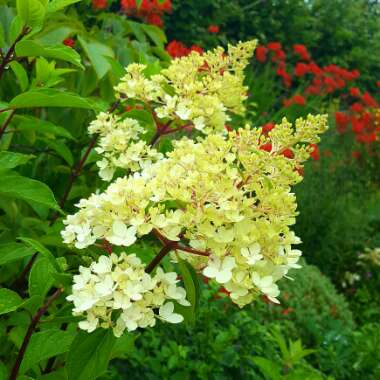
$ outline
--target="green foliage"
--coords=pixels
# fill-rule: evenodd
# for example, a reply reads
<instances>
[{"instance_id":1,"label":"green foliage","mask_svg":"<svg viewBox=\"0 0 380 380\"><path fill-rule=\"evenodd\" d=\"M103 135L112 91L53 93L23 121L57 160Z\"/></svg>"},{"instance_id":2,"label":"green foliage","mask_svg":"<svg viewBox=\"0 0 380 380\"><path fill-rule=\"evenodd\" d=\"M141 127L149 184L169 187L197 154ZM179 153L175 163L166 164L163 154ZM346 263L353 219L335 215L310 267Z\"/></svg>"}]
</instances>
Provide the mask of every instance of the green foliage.
<instances>
[{"instance_id":1,"label":"green foliage","mask_svg":"<svg viewBox=\"0 0 380 380\"><path fill-rule=\"evenodd\" d=\"M177 0L173 2L173 14L167 17L167 33L170 40L174 39L185 42L189 46L195 43L203 47L213 47L220 43L257 38L263 43L278 41L289 47L294 44L304 44L309 48L317 62L322 65L334 63L350 68L356 68L361 71L364 83L375 89L373 74L379 71L380 53L380 30L378 19L380 10L378 2L367 0L314 0L310 1L298 0L279 1L275 0L265 1L237 0L226 2L222 0L207 0L203 1L191 0L181 1ZM215 35L208 32L208 28L212 23L220 26L220 33Z\"/></svg>"}]
</instances>

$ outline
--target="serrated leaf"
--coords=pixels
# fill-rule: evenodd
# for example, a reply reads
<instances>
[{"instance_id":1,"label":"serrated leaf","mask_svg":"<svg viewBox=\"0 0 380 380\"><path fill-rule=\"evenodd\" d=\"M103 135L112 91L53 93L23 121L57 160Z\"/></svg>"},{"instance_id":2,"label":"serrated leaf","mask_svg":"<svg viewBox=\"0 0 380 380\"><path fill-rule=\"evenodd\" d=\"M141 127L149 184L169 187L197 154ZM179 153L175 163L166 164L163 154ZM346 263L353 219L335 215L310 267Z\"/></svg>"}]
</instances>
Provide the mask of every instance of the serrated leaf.
<instances>
[{"instance_id":1,"label":"serrated leaf","mask_svg":"<svg viewBox=\"0 0 380 380\"><path fill-rule=\"evenodd\" d=\"M39 332L33 334L27 349L20 368L20 373L23 373L35 365L42 361L64 353L68 351L77 333L69 331L64 331L57 329L51 329Z\"/></svg>"},{"instance_id":2,"label":"serrated leaf","mask_svg":"<svg viewBox=\"0 0 380 380\"><path fill-rule=\"evenodd\" d=\"M7 174L2 176L2 180L0 182L0 194L8 197L12 199L20 199L28 202L30 201L38 203L60 211L60 208L55 200L54 195L50 188L45 184L39 181L26 177L21 176L14 174Z\"/></svg>"},{"instance_id":3,"label":"serrated leaf","mask_svg":"<svg viewBox=\"0 0 380 380\"><path fill-rule=\"evenodd\" d=\"M8 313L13 311L17 309L24 301L17 293L11 290L5 288L1 288L0 291L0 315Z\"/></svg>"},{"instance_id":4,"label":"serrated leaf","mask_svg":"<svg viewBox=\"0 0 380 380\"><path fill-rule=\"evenodd\" d=\"M49 13L50 13L58 11L72 4L79 2L83 0L53 0L48 4L47 11Z\"/></svg>"},{"instance_id":5,"label":"serrated leaf","mask_svg":"<svg viewBox=\"0 0 380 380\"><path fill-rule=\"evenodd\" d=\"M75 93L53 89L34 89L23 93L13 98L9 104L10 107L15 109L24 108L47 107L81 108L88 109L99 110L97 103L89 99L81 97Z\"/></svg>"},{"instance_id":6,"label":"serrated leaf","mask_svg":"<svg viewBox=\"0 0 380 380\"><path fill-rule=\"evenodd\" d=\"M6 151L1 151L0 154L0 171L5 170L12 169L16 167L24 164L34 157L33 155L28 155L14 152Z\"/></svg>"},{"instance_id":7,"label":"serrated leaf","mask_svg":"<svg viewBox=\"0 0 380 380\"><path fill-rule=\"evenodd\" d=\"M0 244L0 265L3 265L19 259L33 255L35 251L33 249L22 244L16 243L8 243L4 244Z\"/></svg>"},{"instance_id":8,"label":"serrated leaf","mask_svg":"<svg viewBox=\"0 0 380 380\"><path fill-rule=\"evenodd\" d=\"M26 91L28 87L29 83L28 77L26 71L22 65L18 62L14 61L10 63L10 67L14 73L19 83L21 91Z\"/></svg>"},{"instance_id":9,"label":"serrated leaf","mask_svg":"<svg viewBox=\"0 0 380 380\"><path fill-rule=\"evenodd\" d=\"M18 237L18 240L20 240L33 249L33 250L38 252L43 255L46 259L48 259L50 263L56 271L60 272L61 270L53 254L42 244L38 241L34 239L26 237Z\"/></svg>"},{"instance_id":10,"label":"serrated leaf","mask_svg":"<svg viewBox=\"0 0 380 380\"><path fill-rule=\"evenodd\" d=\"M52 286L54 282L54 278L52 274L55 271L48 259L44 257L41 257L34 263L29 274L29 284L28 288L30 297L38 295L44 298Z\"/></svg>"},{"instance_id":11,"label":"serrated leaf","mask_svg":"<svg viewBox=\"0 0 380 380\"><path fill-rule=\"evenodd\" d=\"M68 376L68 380L90 380L95 379L105 372L112 354L112 351L116 341L115 337L110 329L99 329L90 334L83 331L80 331L74 340L69 351L66 364L66 368Z\"/></svg>"}]
</instances>

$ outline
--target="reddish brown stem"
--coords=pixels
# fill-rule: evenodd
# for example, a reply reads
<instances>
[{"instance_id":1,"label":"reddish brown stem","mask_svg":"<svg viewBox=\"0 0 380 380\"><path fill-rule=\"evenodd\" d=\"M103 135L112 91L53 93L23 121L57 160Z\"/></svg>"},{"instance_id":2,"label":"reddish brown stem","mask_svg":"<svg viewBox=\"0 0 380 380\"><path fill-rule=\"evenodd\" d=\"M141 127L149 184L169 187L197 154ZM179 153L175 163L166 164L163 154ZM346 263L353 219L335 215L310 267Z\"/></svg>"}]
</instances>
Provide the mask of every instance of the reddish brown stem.
<instances>
[{"instance_id":1,"label":"reddish brown stem","mask_svg":"<svg viewBox=\"0 0 380 380\"><path fill-rule=\"evenodd\" d=\"M168 245L164 245L160 251L147 266L145 270L146 273L151 273L153 270L168 253L172 250L172 245L170 244L166 244Z\"/></svg>"},{"instance_id":2,"label":"reddish brown stem","mask_svg":"<svg viewBox=\"0 0 380 380\"><path fill-rule=\"evenodd\" d=\"M0 129L0 140L3 135L6 129L10 123L15 113L15 110L12 110L4 122L1 128Z\"/></svg>"},{"instance_id":3,"label":"reddish brown stem","mask_svg":"<svg viewBox=\"0 0 380 380\"><path fill-rule=\"evenodd\" d=\"M183 244L177 243L175 249L186 252L198 255L204 256L208 256L211 254L207 251L203 251L195 249L192 248L187 246L185 246L181 245Z\"/></svg>"},{"instance_id":4,"label":"reddish brown stem","mask_svg":"<svg viewBox=\"0 0 380 380\"><path fill-rule=\"evenodd\" d=\"M11 61L12 61L15 48L16 44L25 36L32 30L29 27L25 26L24 27L16 39L10 47L7 53L4 57L0 65L0 80L4 72L6 65Z\"/></svg>"},{"instance_id":5,"label":"reddish brown stem","mask_svg":"<svg viewBox=\"0 0 380 380\"><path fill-rule=\"evenodd\" d=\"M60 296L64 289L57 289L53 295L48 298L44 305L41 306L33 317L23 340L22 344L15 362L8 380L16 380L21 364L32 335L36 327L40 320L43 315L54 301Z\"/></svg>"}]
</instances>

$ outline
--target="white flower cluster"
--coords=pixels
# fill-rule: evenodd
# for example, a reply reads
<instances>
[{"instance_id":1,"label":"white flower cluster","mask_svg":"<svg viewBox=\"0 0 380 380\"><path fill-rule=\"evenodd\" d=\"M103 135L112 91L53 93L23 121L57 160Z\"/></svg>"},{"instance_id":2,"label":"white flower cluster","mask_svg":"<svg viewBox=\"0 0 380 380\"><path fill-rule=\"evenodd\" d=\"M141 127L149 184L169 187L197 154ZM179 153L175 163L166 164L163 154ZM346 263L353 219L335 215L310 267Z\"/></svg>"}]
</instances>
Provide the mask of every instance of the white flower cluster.
<instances>
[{"instance_id":1,"label":"white flower cluster","mask_svg":"<svg viewBox=\"0 0 380 380\"><path fill-rule=\"evenodd\" d=\"M148 168L154 162L159 160L164 156L155 149L148 145L145 141L141 139L142 135L147 131L141 126L137 120L130 118L122 118L109 113L101 112L94 121L92 121L88 129L90 134L99 134L98 146L94 149L102 155L102 159L96 163L100 169L99 175L102 179L108 181L112 179L116 168L120 168L134 172Z\"/></svg>"},{"instance_id":2,"label":"white flower cluster","mask_svg":"<svg viewBox=\"0 0 380 380\"><path fill-rule=\"evenodd\" d=\"M193 52L188 56L173 60L169 67L154 75L148 76L145 72L147 66L140 64L132 64L127 67L127 72L115 89L121 98L133 99L150 105L159 119L175 121L174 126L178 122L190 123L197 129L205 133L218 132L224 131L225 124L229 119L228 112L240 114L244 111L243 101L247 98L247 87L243 85L244 77L243 70L247 65L257 44L256 40L242 42L234 46L229 45L226 53L221 47L200 55L198 52Z\"/></svg>"},{"instance_id":3,"label":"white flower cluster","mask_svg":"<svg viewBox=\"0 0 380 380\"><path fill-rule=\"evenodd\" d=\"M80 274L75 276L71 295L66 298L74 303L73 315L82 315L87 318L79 323L79 327L91 333L98 327L113 329L115 336L120 337L125 330L130 331L155 325L157 319L171 323L179 323L183 321L183 316L174 312L174 301L185 306L191 305L186 299L186 290L177 285L177 276L175 272L165 273L161 268L157 268L156 274L152 276L144 271L145 267L134 254L127 255L123 253L119 255L100 256L97 262L93 262L89 268L79 267Z\"/></svg>"},{"instance_id":4,"label":"white flower cluster","mask_svg":"<svg viewBox=\"0 0 380 380\"><path fill-rule=\"evenodd\" d=\"M63 221L67 225L62 234L66 244L73 244L78 248L84 248L104 238L112 244L123 246L132 245L138 237L146 235L154 229L173 242L184 238L193 249L211 252L209 259L181 253L181 257L199 269L205 268L203 274L223 284L231 294L231 299L241 306L251 302L262 292L275 302L279 292L276 282L287 274L289 269L297 267L296 263L301 253L290 246L300 241L289 228L295 223L296 209L296 199L290 188L302 179L296 170L309 155L308 149L298 142L306 141L315 142L326 127L326 118L309 116L306 120L297 120L295 128L285 120L274 129L270 136L273 145L270 153L260 148L264 142L260 129L242 129L228 134L227 139L220 135L210 135L196 142L189 139L182 139L174 142L174 149L148 170L115 180L103 193L92 195L89 199L80 201L78 212ZM285 148L293 150L294 157L290 159L281 154Z\"/></svg>"}]
</instances>

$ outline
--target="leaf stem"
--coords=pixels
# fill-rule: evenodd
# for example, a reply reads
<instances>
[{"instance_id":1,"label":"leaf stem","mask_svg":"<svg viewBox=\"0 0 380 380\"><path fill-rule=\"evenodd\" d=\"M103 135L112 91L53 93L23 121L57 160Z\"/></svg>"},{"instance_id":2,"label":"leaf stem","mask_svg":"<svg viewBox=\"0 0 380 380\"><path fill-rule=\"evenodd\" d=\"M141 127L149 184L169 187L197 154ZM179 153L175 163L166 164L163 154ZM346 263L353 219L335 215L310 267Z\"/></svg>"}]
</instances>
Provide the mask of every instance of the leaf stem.
<instances>
[{"instance_id":1,"label":"leaf stem","mask_svg":"<svg viewBox=\"0 0 380 380\"><path fill-rule=\"evenodd\" d=\"M10 123L16 111L14 110L12 110L4 122L0 129L0 140L3 135L6 129Z\"/></svg>"},{"instance_id":2,"label":"leaf stem","mask_svg":"<svg viewBox=\"0 0 380 380\"><path fill-rule=\"evenodd\" d=\"M21 364L32 335L36 327L40 320L43 315L55 300L60 296L63 291L63 288L59 288L48 298L44 305L41 306L33 317L23 340L22 344L8 380L16 380Z\"/></svg>"},{"instance_id":3,"label":"leaf stem","mask_svg":"<svg viewBox=\"0 0 380 380\"><path fill-rule=\"evenodd\" d=\"M10 47L7 53L2 60L1 64L0 65L0 80L8 63L12 61L15 48L16 44L25 36L31 31L31 28L24 26L20 33Z\"/></svg>"}]
</instances>

